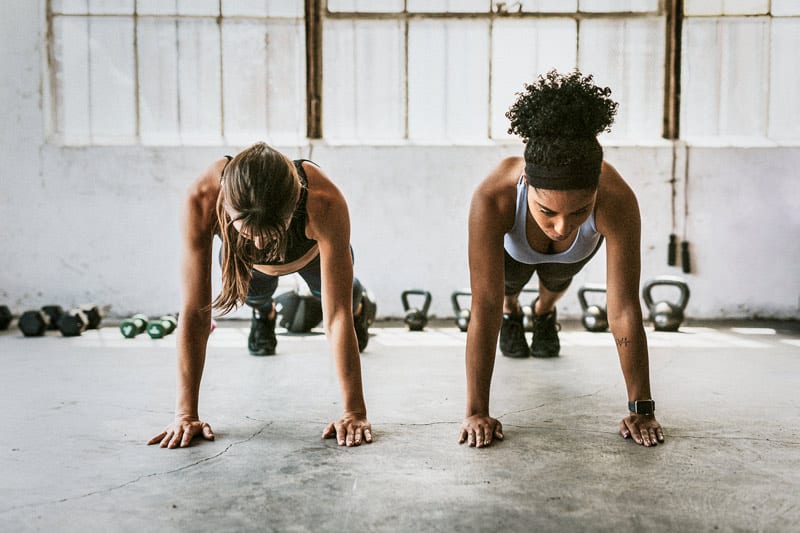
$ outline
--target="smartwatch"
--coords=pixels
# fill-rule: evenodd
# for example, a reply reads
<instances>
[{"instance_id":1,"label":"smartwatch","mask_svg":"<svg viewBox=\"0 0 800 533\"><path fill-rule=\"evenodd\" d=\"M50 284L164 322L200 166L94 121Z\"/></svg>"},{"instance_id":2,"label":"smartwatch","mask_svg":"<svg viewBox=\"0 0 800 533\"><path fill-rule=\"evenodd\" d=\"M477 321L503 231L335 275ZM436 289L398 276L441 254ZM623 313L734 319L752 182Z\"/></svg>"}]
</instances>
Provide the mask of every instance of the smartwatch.
<instances>
[{"instance_id":1,"label":"smartwatch","mask_svg":"<svg viewBox=\"0 0 800 533\"><path fill-rule=\"evenodd\" d=\"M628 401L628 408L630 412L643 415L653 415L655 410L655 402L652 400L637 400L633 401Z\"/></svg>"}]
</instances>

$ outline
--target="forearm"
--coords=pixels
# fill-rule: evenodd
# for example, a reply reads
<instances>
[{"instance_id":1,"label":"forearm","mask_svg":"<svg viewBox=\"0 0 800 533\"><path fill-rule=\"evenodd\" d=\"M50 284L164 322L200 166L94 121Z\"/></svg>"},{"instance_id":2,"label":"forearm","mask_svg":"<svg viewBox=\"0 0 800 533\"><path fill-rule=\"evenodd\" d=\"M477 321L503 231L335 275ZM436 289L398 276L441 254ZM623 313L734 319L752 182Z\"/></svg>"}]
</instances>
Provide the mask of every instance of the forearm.
<instances>
[{"instance_id":1,"label":"forearm","mask_svg":"<svg viewBox=\"0 0 800 533\"><path fill-rule=\"evenodd\" d=\"M490 394L491 383L496 352L497 336L499 332L501 318L494 319L484 315L479 311L472 316L467 334L466 361L466 377L467 395L466 416L481 415L488 416L489 412ZM492 313L500 317L500 313Z\"/></svg>"},{"instance_id":2,"label":"forearm","mask_svg":"<svg viewBox=\"0 0 800 533\"><path fill-rule=\"evenodd\" d=\"M176 416L198 418L199 391L205 362L206 348L210 327L210 312L190 311L181 314L181 322L177 331L177 379Z\"/></svg>"},{"instance_id":3,"label":"forearm","mask_svg":"<svg viewBox=\"0 0 800 533\"><path fill-rule=\"evenodd\" d=\"M647 341L642 321L641 313L633 311L622 314L610 322L610 326L617 348L629 400L637 400L650 399L651 395L649 375L649 361Z\"/></svg>"},{"instance_id":4,"label":"forearm","mask_svg":"<svg viewBox=\"0 0 800 533\"><path fill-rule=\"evenodd\" d=\"M351 315L349 309L346 313L342 312L339 316L330 321L327 327L327 331L335 361L335 365L340 385L344 411L359 414L366 416L366 408L364 400L359 351Z\"/></svg>"}]
</instances>

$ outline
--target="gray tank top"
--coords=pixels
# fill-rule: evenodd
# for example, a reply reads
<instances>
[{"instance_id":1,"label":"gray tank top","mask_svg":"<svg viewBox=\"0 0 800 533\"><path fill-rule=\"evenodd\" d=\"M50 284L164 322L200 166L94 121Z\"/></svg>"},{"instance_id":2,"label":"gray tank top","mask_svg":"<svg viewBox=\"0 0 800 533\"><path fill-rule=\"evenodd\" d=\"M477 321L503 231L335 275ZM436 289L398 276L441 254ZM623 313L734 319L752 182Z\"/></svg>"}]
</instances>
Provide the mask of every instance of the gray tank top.
<instances>
[{"instance_id":1,"label":"gray tank top","mask_svg":"<svg viewBox=\"0 0 800 533\"><path fill-rule=\"evenodd\" d=\"M587 258L594 252L602 238L595 225L594 211L579 229L576 238L568 249L563 252L551 254L540 253L532 249L528 243L526 231L526 222L528 210L527 194L528 186L523 174L517 185L517 195L515 223L511 230L504 237L504 248L512 258L519 262L527 264L554 263L577 263Z\"/></svg>"}]
</instances>

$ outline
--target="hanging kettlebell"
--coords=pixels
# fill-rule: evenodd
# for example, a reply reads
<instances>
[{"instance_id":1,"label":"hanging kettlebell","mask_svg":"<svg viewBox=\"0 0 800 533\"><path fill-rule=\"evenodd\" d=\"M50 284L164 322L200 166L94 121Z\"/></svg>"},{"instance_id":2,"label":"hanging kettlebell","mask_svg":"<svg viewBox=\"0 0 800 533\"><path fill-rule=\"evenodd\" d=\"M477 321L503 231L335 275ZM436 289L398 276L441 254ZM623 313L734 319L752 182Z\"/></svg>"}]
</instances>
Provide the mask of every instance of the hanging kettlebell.
<instances>
[{"instance_id":1,"label":"hanging kettlebell","mask_svg":"<svg viewBox=\"0 0 800 533\"><path fill-rule=\"evenodd\" d=\"M462 308L458 301L459 297L471 297L471 291L465 289L454 291L451 296L451 300L454 311L456 324L460 331L465 332L467 331L471 315L471 310L468 308Z\"/></svg>"},{"instance_id":2,"label":"hanging kettlebell","mask_svg":"<svg viewBox=\"0 0 800 533\"><path fill-rule=\"evenodd\" d=\"M645 282L642 291L642 295L646 305L650 312L649 319L653 324L655 331L668 331L673 332L678 330L684 318L684 311L688 302L690 294L689 288L686 282L680 278L673 276L658 276ZM657 286L671 286L680 289L680 295L678 301L674 303L669 301L659 301L654 303L652 293L653 288Z\"/></svg>"},{"instance_id":3,"label":"hanging kettlebell","mask_svg":"<svg viewBox=\"0 0 800 533\"><path fill-rule=\"evenodd\" d=\"M534 310L536 301L538 297L532 299L530 305L525 305L521 306L523 314L523 330L527 332L532 332L535 313ZM538 289L532 288L523 288L520 293L527 293L538 294Z\"/></svg>"},{"instance_id":4,"label":"hanging kettlebell","mask_svg":"<svg viewBox=\"0 0 800 533\"><path fill-rule=\"evenodd\" d=\"M423 330L427 323L428 319L427 315L432 299L430 292L420 289L405 290L401 294L401 298L405 314L404 321L410 331L419 331ZM422 308L410 307L408 300L408 295L424 296L424 301Z\"/></svg>"},{"instance_id":5,"label":"hanging kettlebell","mask_svg":"<svg viewBox=\"0 0 800 533\"><path fill-rule=\"evenodd\" d=\"M586 298L585 293L592 292L606 294L606 286L601 284L586 284L579 288L577 294L583 312L581 321L586 330L592 332L602 332L607 331L609 326L606 307L599 305L588 305Z\"/></svg>"}]
</instances>

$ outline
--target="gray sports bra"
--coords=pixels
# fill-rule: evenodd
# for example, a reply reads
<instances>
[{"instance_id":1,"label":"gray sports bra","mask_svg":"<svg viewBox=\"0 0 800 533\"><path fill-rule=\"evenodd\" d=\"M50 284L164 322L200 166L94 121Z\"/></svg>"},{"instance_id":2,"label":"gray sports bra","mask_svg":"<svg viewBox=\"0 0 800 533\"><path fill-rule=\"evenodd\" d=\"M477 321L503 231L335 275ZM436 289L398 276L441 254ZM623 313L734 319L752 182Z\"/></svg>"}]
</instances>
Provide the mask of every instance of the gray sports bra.
<instances>
[{"instance_id":1,"label":"gray sports bra","mask_svg":"<svg viewBox=\"0 0 800 533\"><path fill-rule=\"evenodd\" d=\"M527 194L528 186L523 174L517 185L517 195L515 223L511 230L504 237L504 246L509 255L518 262L529 264L552 263L577 263L587 258L593 253L600 243L602 236L597 230L595 224L594 211L581 226L574 241L568 249L563 252L551 254L540 253L532 249L528 243L526 231L526 221L528 210Z\"/></svg>"}]
</instances>

